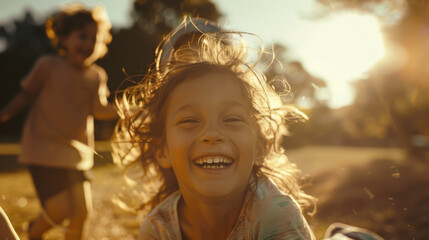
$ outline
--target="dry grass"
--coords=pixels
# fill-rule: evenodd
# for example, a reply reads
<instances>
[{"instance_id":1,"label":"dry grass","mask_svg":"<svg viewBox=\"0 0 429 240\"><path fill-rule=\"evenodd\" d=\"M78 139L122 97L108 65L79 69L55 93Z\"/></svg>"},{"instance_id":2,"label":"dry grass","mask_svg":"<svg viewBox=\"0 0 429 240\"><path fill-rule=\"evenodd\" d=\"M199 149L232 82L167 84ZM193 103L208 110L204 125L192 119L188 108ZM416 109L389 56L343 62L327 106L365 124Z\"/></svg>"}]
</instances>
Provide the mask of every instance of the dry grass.
<instances>
[{"instance_id":1,"label":"dry grass","mask_svg":"<svg viewBox=\"0 0 429 240\"><path fill-rule=\"evenodd\" d=\"M397 149L357 148L329 147L311 146L287 152L290 157L312 180L312 185L305 189L318 198L318 214L309 220L317 235L317 239L321 239L326 228L331 222L341 222L370 229L378 233L387 239L429 239L429 200L429 174L427 174L429 167L423 164L411 164L403 159L402 151ZM125 212L112 203L112 197L123 191L124 183L119 170L111 165L94 168L94 179L92 185L94 201L94 211L89 221L88 239L134 239L137 233L138 226L140 221L138 216ZM21 238L25 240L28 221L35 217L39 210L39 204L34 192L30 177L25 170L0 173L0 204L7 213ZM63 239L60 230L53 229L47 235L47 239Z\"/></svg>"},{"instance_id":2,"label":"dry grass","mask_svg":"<svg viewBox=\"0 0 429 240\"><path fill-rule=\"evenodd\" d=\"M320 199L318 203L319 209L318 213L309 223L315 228L315 232L320 236L329 223L336 222L341 222L369 229L390 240L417 239L429 239L429 174L429 168L428 164L418 163L396 162L385 159L378 159L366 164L345 169L333 169L317 175L313 180L314 184L306 190Z\"/></svg>"},{"instance_id":3,"label":"dry grass","mask_svg":"<svg viewBox=\"0 0 429 240\"><path fill-rule=\"evenodd\" d=\"M119 170L111 164L110 166L98 167L93 170L94 175L92 187L94 210L90 216L88 224L89 229L87 238L95 240L104 239L134 239L137 234L140 220L138 216L124 211L112 202L112 197L119 193L124 183ZM30 220L36 217L39 212L40 208L38 200L32 184L31 178L27 171L22 170L17 172L5 173L0 173L0 205L8 215L18 234L22 240L27 239L26 231ZM45 239L51 240L64 239L62 232L57 229L52 229L45 235Z\"/></svg>"}]
</instances>

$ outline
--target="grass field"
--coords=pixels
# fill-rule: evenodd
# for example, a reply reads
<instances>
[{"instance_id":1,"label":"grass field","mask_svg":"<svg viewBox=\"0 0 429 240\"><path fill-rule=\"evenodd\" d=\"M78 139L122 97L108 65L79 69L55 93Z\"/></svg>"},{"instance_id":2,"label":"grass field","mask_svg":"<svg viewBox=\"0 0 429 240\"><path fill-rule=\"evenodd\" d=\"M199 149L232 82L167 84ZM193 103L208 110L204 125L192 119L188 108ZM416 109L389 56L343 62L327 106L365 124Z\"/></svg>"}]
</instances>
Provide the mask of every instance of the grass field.
<instances>
[{"instance_id":1,"label":"grass field","mask_svg":"<svg viewBox=\"0 0 429 240\"><path fill-rule=\"evenodd\" d=\"M318 213L313 217L307 217L317 236L317 239L321 239L326 228L331 222L341 222L371 229L387 239L399 240L408 239L422 240L429 239L429 177L427 164L406 162L403 152L399 149L358 148L310 146L288 151L288 157L302 169L303 176L311 180L305 186L305 190L318 198ZM94 209L89 221L88 239L135 239L141 217L135 214L124 211L111 201L117 196L124 192L124 183L119 169L105 161L94 169L94 177L92 185ZM28 221L34 218L39 211L39 204L32 185L30 177L26 170L21 168L0 173L0 204L8 215L21 238L27 239L26 232ZM53 229L46 235L46 239L62 239L62 233L58 229ZM0 161L14 161L10 159L4 160Z\"/></svg>"}]
</instances>

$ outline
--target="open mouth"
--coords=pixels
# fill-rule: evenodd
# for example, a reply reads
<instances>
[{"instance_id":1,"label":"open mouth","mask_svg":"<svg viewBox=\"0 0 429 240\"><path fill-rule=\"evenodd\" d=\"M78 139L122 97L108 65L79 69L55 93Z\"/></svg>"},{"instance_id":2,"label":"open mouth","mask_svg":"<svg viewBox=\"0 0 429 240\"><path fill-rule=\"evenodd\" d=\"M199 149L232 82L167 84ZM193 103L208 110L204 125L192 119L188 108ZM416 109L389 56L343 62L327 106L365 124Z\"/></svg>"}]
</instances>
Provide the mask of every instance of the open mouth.
<instances>
[{"instance_id":1,"label":"open mouth","mask_svg":"<svg viewBox=\"0 0 429 240\"><path fill-rule=\"evenodd\" d=\"M194 164L199 167L203 168L214 169L219 169L229 167L231 164L232 166L233 161L232 159L224 156L207 156L205 157L199 158L194 161Z\"/></svg>"}]
</instances>

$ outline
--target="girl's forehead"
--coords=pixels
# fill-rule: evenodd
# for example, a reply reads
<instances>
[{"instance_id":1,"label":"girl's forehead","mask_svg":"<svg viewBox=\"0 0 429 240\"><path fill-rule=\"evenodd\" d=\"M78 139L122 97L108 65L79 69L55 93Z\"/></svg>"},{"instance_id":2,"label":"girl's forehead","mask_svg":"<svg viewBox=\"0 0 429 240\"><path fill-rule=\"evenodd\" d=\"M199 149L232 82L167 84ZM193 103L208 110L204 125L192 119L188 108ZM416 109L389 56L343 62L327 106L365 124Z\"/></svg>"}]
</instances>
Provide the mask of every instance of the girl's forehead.
<instances>
[{"instance_id":1,"label":"girl's forehead","mask_svg":"<svg viewBox=\"0 0 429 240\"><path fill-rule=\"evenodd\" d=\"M89 23L85 25L80 29L78 30L82 31L89 32L93 33L94 32L96 33L98 29L98 25L94 22L90 22L92 23Z\"/></svg>"},{"instance_id":2,"label":"girl's forehead","mask_svg":"<svg viewBox=\"0 0 429 240\"><path fill-rule=\"evenodd\" d=\"M244 87L242 80L236 76L232 73L224 71L210 71L194 77L191 77L183 80L176 88L186 89L191 90L198 89L202 91L217 92L222 95L234 93L234 95L242 95L239 93L243 93ZM194 92L194 94L198 94L198 92Z\"/></svg>"},{"instance_id":3,"label":"girl's forehead","mask_svg":"<svg viewBox=\"0 0 429 240\"><path fill-rule=\"evenodd\" d=\"M79 34L83 33L88 34L96 34L98 30L98 27L96 23L90 22L80 27L79 27L72 29L68 35L75 34Z\"/></svg>"},{"instance_id":4,"label":"girl's forehead","mask_svg":"<svg viewBox=\"0 0 429 240\"><path fill-rule=\"evenodd\" d=\"M248 105L248 98L245 92L244 85L240 79L232 73L220 71L221 72L210 72L185 79L174 88L173 88L168 97L174 106L175 105L185 102L194 102L198 105L198 101L225 101L223 102L232 101L239 102L244 105Z\"/></svg>"}]
</instances>

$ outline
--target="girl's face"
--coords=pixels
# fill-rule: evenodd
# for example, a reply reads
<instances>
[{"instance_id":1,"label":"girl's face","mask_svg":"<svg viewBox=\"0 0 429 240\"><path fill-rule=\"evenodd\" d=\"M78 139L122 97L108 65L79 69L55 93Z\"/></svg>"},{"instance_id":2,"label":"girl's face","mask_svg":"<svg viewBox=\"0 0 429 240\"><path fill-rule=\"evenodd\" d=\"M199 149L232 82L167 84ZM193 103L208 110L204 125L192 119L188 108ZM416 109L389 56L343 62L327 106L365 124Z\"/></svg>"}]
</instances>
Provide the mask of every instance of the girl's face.
<instances>
[{"instance_id":1,"label":"girl's face","mask_svg":"<svg viewBox=\"0 0 429 240\"><path fill-rule=\"evenodd\" d=\"M92 63L90 60L91 55L93 54L96 41L97 33L97 25L94 23L90 23L85 26L81 29L77 29L73 31L68 35L62 38L61 41L62 46L66 49L66 60L70 63L74 65L81 66L86 66Z\"/></svg>"},{"instance_id":2,"label":"girl's face","mask_svg":"<svg viewBox=\"0 0 429 240\"><path fill-rule=\"evenodd\" d=\"M172 167L177 178L181 192L184 196L189 195L208 198L221 197L233 197L244 193L248 184L254 162L258 154L258 133L256 125L252 119L249 98L245 96L242 87L234 76L229 73L219 72L221 73L210 73L184 81L174 88L167 99L166 108L166 143L163 149L157 153L157 158L160 164L166 168Z\"/></svg>"}]
</instances>

